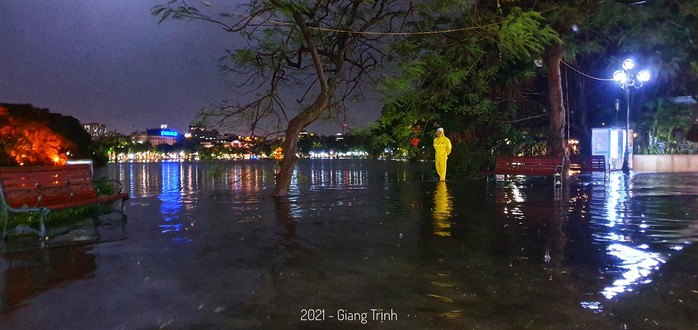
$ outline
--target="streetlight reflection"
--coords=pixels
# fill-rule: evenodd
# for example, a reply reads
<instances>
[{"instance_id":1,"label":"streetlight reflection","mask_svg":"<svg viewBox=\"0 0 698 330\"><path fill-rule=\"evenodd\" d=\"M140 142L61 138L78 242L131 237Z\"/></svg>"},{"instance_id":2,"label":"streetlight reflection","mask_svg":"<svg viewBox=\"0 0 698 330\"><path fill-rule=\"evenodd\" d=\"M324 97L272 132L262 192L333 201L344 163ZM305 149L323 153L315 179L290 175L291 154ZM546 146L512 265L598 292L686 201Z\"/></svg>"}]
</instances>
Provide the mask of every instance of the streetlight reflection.
<instances>
[{"instance_id":1,"label":"streetlight reflection","mask_svg":"<svg viewBox=\"0 0 698 330\"><path fill-rule=\"evenodd\" d=\"M605 298L610 299L619 294L628 291L632 291L632 287L642 284L651 283L650 275L667 261L658 253L643 251L642 246L635 248L621 244L612 244L607 248L608 254L617 258L622 262L617 266L622 269L622 278L615 280L611 285L606 287L601 293Z\"/></svg>"}]
</instances>

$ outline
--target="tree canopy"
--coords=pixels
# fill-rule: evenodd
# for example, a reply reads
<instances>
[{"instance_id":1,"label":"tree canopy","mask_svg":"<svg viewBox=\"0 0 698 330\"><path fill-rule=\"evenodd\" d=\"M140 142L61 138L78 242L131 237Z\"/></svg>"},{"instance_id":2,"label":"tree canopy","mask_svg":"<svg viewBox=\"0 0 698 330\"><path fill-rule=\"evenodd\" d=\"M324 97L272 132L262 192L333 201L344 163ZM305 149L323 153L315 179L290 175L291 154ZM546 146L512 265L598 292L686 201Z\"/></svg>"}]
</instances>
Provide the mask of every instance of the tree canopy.
<instances>
[{"instance_id":1,"label":"tree canopy","mask_svg":"<svg viewBox=\"0 0 698 330\"><path fill-rule=\"evenodd\" d=\"M245 95L253 94L249 99L227 103L201 113L206 117L215 117L222 123L247 124L252 131L268 126L270 118L278 131L285 131L284 154L273 195L282 196L287 194L295 161L299 134L304 128L321 118L342 117L347 113L346 103L361 97L365 89L381 75L379 69L385 57L380 39L400 27L399 21L409 9L402 0L374 0L368 1L336 0L316 1L253 0L233 11L224 11L220 8L207 8L205 12L182 1L171 1L166 5L156 6L152 11L162 19L192 19L214 23L228 31L242 34L248 43L248 47L230 51L229 58L232 64L224 67L247 79L235 87Z\"/></svg>"},{"instance_id":2,"label":"tree canopy","mask_svg":"<svg viewBox=\"0 0 698 330\"><path fill-rule=\"evenodd\" d=\"M504 0L488 1L447 0L431 1L367 0L253 0L232 10L206 3L195 7L182 0L173 0L152 10L161 19L191 19L207 22L243 37L248 45L241 49L230 49L221 67L244 79L233 85L240 94L236 99L223 101L201 112L202 116L221 124L246 126L252 131L284 135L284 156L274 195L282 196L287 193L297 149L298 133L308 125L319 120L344 121L353 115L346 105L360 98L367 89L378 86L385 102L381 117L374 130L374 145L404 148L416 157L425 157L432 151L423 143L437 127L443 126L457 145L456 163L462 173L482 171L496 154L551 154L566 157L566 138L574 136L587 140L590 127L602 125L613 113L613 101L622 92L609 77L623 58L631 55L652 69L655 80L637 92L633 104L633 119L640 121L639 108L646 113L655 113L664 102L646 102L660 98L695 94L698 65L694 61L698 0L618 1L593 1L585 0L551 1Z\"/></svg>"}]
</instances>

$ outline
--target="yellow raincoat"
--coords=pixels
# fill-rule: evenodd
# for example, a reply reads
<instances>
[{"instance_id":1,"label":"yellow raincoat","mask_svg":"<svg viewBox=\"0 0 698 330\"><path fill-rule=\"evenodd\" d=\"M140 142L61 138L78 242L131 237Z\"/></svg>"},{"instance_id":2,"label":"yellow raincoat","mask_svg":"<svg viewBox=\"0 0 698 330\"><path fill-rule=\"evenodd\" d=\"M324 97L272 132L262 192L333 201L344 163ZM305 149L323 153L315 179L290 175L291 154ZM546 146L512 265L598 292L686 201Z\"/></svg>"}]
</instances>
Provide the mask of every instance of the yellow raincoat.
<instances>
[{"instance_id":1,"label":"yellow raincoat","mask_svg":"<svg viewBox=\"0 0 698 330\"><path fill-rule=\"evenodd\" d=\"M436 171L439 176L441 181L447 180L446 179L447 163L448 155L450 155L452 147L450 140L446 137L444 135L442 130L437 130L437 137L434 139L433 146L435 150L435 165Z\"/></svg>"}]
</instances>

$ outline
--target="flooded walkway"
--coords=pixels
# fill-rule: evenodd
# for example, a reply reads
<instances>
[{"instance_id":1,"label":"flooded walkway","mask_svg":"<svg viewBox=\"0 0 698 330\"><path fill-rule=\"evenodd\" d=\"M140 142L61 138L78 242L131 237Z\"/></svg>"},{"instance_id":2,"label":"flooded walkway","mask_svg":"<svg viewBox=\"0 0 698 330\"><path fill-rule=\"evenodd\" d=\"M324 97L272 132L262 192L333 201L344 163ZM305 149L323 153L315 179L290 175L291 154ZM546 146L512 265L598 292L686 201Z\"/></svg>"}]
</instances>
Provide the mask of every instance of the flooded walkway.
<instances>
[{"instance_id":1,"label":"flooded walkway","mask_svg":"<svg viewBox=\"0 0 698 330\"><path fill-rule=\"evenodd\" d=\"M322 329L326 328L425 329L593 328L597 329L698 328L698 248L693 244L698 238L698 174L595 174L555 190L550 181L534 179L495 184L482 181L434 181L431 164L359 160L315 161L300 162L289 198L272 199L273 162L111 164L101 173L123 181L131 196L126 226L108 219L95 229L89 225L53 239L45 249L19 247L10 240L0 258L0 329Z\"/></svg>"}]
</instances>

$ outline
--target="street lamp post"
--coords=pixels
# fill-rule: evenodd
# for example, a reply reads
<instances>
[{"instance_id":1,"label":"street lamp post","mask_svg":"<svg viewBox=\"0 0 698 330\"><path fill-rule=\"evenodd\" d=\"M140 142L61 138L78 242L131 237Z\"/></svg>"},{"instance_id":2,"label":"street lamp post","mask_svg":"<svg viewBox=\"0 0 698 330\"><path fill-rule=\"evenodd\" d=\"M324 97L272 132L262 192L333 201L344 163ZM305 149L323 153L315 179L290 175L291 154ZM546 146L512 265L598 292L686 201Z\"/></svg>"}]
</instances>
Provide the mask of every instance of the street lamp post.
<instances>
[{"instance_id":1,"label":"street lamp post","mask_svg":"<svg viewBox=\"0 0 698 330\"><path fill-rule=\"evenodd\" d=\"M632 87L639 88L650 79L650 73L646 70L642 70L634 74L633 70L635 65L632 59L625 59L622 64L622 70L615 71L613 77L615 81L619 83L621 88L625 91L626 101L626 118L625 141L622 169L623 173L628 174L629 172L629 142L630 94L630 88Z\"/></svg>"}]
</instances>

